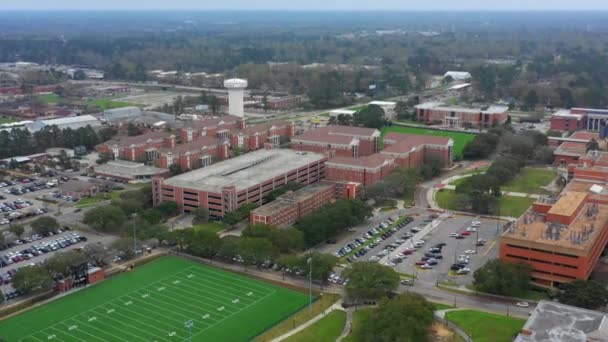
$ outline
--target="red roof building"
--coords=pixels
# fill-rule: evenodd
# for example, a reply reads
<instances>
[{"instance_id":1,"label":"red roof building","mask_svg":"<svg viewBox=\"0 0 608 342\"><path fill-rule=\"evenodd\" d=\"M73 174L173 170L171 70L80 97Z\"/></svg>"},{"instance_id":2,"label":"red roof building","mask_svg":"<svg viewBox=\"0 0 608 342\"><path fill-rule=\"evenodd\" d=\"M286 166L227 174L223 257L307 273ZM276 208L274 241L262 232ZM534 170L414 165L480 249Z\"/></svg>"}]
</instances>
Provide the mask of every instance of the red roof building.
<instances>
[{"instance_id":1,"label":"red roof building","mask_svg":"<svg viewBox=\"0 0 608 342\"><path fill-rule=\"evenodd\" d=\"M368 156L359 158L347 157L336 157L331 159L326 162L326 179L332 181L345 181L361 183L365 186L372 185L390 174L396 168L396 164L393 158L376 153Z\"/></svg>"},{"instance_id":2,"label":"red roof building","mask_svg":"<svg viewBox=\"0 0 608 342\"><path fill-rule=\"evenodd\" d=\"M580 158L587 154L587 143L593 139L598 140L599 138L599 134L595 132L580 131L574 133L567 138L551 138L549 142L550 145L557 146L553 153L554 157L554 163L560 166L566 166L570 164L577 164Z\"/></svg>"},{"instance_id":3,"label":"red roof building","mask_svg":"<svg viewBox=\"0 0 608 342\"><path fill-rule=\"evenodd\" d=\"M225 115L220 117L205 118L200 120L196 120L187 122L187 127L182 128L180 133L181 141L184 143L193 141L198 139L201 137L213 137L226 139L230 139L230 132L234 130L239 130L244 128L245 124L242 118L230 115Z\"/></svg>"},{"instance_id":4,"label":"red roof building","mask_svg":"<svg viewBox=\"0 0 608 342\"><path fill-rule=\"evenodd\" d=\"M292 144L292 149L300 151L307 151L327 154L328 158L339 157L349 157L356 158L368 156L379 151L380 130L371 128L331 125L308 131L291 139Z\"/></svg>"},{"instance_id":5,"label":"red roof building","mask_svg":"<svg viewBox=\"0 0 608 342\"><path fill-rule=\"evenodd\" d=\"M248 151L257 150L264 147L267 142L275 146L280 145L282 141L289 139L295 135L295 124L285 121L275 121L273 122L246 127L237 131L232 132L230 136L230 142L231 146L237 146L242 149Z\"/></svg>"},{"instance_id":6,"label":"red roof building","mask_svg":"<svg viewBox=\"0 0 608 342\"><path fill-rule=\"evenodd\" d=\"M96 152L110 155L114 159L123 159L132 161L151 160L157 159L158 155L158 150L165 148L174 148L176 144L174 135L164 132L150 132L136 136L126 136L116 137L110 140L96 146Z\"/></svg>"},{"instance_id":7,"label":"red roof building","mask_svg":"<svg viewBox=\"0 0 608 342\"><path fill-rule=\"evenodd\" d=\"M401 167L407 168L420 166L429 155L438 155L444 163L444 167L451 166L454 156L453 147L454 143L452 138L447 137L433 136L406 134L391 132L384 137L384 149L379 153L395 158L396 163Z\"/></svg>"},{"instance_id":8,"label":"red roof building","mask_svg":"<svg viewBox=\"0 0 608 342\"><path fill-rule=\"evenodd\" d=\"M181 170L191 170L210 165L217 160L223 160L228 158L228 142L225 140L221 140L214 137L202 137L191 142L179 145L172 148L166 148L159 150L159 157L157 163L160 168L168 168L175 164L180 166Z\"/></svg>"}]
</instances>

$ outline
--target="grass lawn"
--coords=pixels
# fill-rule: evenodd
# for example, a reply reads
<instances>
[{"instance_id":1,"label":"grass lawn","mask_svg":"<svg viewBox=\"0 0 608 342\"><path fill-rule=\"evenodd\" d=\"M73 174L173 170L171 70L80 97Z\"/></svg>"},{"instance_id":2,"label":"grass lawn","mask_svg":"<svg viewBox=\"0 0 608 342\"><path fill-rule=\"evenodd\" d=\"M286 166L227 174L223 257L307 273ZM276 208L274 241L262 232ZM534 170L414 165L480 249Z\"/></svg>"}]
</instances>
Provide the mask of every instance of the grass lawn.
<instances>
[{"instance_id":1,"label":"grass lawn","mask_svg":"<svg viewBox=\"0 0 608 342\"><path fill-rule=\"evenodd\" d=\"M15 122L16 120L10 117L0 117L0 124L3 124Z\"/></svg>"},{"instance_id":2,"label":"grass lawn","mask_svg":"<svg viewBox=\"0 0 608 342\"><path fill-rule=\"evenodd\" d=\"M82 208L90 206L101 202L119 198L120 194L121 193L117 191L113 191L108 193L104 193L91 197L83 198L76 203L74 207L81 208Z\"/></svg>"},{"instance_id":3,"label":"grass lawn","mask_svg":"<svg viewBox=\"0 0 608 342\"><path fill-rule=\"evenodd\" d=\"M339 310L335 310L307 328L292 336L284 340L287 342L307 342L311 341L326 342L333 342L339 337L343 330L346 320L346 312Z\"/></svg>"},{"instance_id":4,"label":"grass lawn","mask_svg":"<svg viewBox=\"0 0 608 342\"><path fill-rule=\"evenodd\" d=\"M217 234L218 233L222 231L225 227L224 223L218 222L208 222L206 223L192 226L196 230L207 230Z\"/></svg>"},{"instance_id":5,"label":"grass lawn","mask_svg":"<svg viewBox=\"0 0 608 342\"><path fill-rule=\"evenodd\" d=\"M89 100L84 104L88 107L97 107L103 110L132 106L134 105L126 102L114 101L110 99L97 99L95 100Z\"/></svg>"},{"instance_id":6,"label":"grass lawn","mask_svg":"<svg viewBox=\"0 0 608 342\"><path fill-rule=\"evenodd\" d=\"M97 285L87 288L0 322L0 336L9 341L45 341L49 340L68 341L188 341L189 332L184 323L192 319L192 341L247 341L304 307L308 302L308 295L274 285L176 257L166 257L116 276Z\"/></svg>"},{"instance_id":7,"label":"grass lawn","mask_svg":"<svg viewBox=\"0 0 608 342\"><path fill-rule=\"evenodd\" d=\"M317 116L329 118L331 116L329 112L323 112L325 113L321 113L317 115Z\"/></svg>"},{"instance_id":8,"label":"grass lawn","mask_svg":"<svg viewBox=\"0 0 608 342\"><path fill-rule=\"evenodd\" d=\"M500 199L500 216L520 217L535 200L536 199L529 198L510 196L502 196ZM437 192L435 198L439 207L450 210L461 210L454 204L456 196L455 191L451 190L443 189Z\"/></svg>"},{"instance_id":9,"label":"grass lawn","mask_svg":"<svg viewBox=\"0 0 608 342\"><path fill-rule=\"evenodd\" d=\"M520 331L524 325L526 320L512 317L472 310L464 310L460 311L454 311L446 313L446 318L459 326L472 337L475 342L510 342L514 336Z\"/></svg>"},{"instance_id":10,"label":"grass lawn","mask_svg":"<svg viewBox=\"0 0 608 342\"><path fill-rule=\"evenodd\" d=\"M434 308L436 311L448 309L452 309L455 307L451 305L441 304L443 303L430 302L433 304Z\"/></svg>"},{"instance_id":11,"label":"grass lawn","mask_svg":"<svg viewBox=\"0 0 608 342\"><path fill-rule=\"evenodd\" d=\"M56 103L60 102L62 98L58 95L53 93L49 93L49 94L38 95L37 98L39 100L43 102L48 104L51 103Z\"/></svg>"},{"instance_id":12,"label":"grass lawn","mask_svg":"<svg viewBox=\"0 0 608 342\"><path fill-rule=\"evenodd\" d=\"M541 186L545 186L551 183L551 182L557 175L555 171L546 169L534 168L524 168L514 179L502 187L501 190L506 191L540 194L547 194L548 192L541 188Z\"/></svg>"},{"instance_id":13,"label":"grass lawn","mask_svg":"<svg viewBox=\"0 0 608 342\"><path fill-rule=\"evenodd\" d=\"M362 308L364 309L359 309L353 313L352 331L347 337L343 339L343 342L353 342L357 341L356 337L359 332L360 327L361 329L361 324L364 320L369 318L372 314L374 309L372 308Z\"/></svg>"},{"instance_id":14,"label":"grass lawn","mask_svg":"<svg viewBox=\"0 0 608 342\"><path fill-rule=\"evenodd\" d=\"M473 134L456 132L433 130L428 129L424 128L410 127L396 126L395 125L388 127L384 127L382 130L382 136L389 132L393 132L410 134L425 135L451 137L454 141L454 152L457 156L461 156L464 148L466 144L474 139L475 135Z\"/></svg>"}]
</instances>

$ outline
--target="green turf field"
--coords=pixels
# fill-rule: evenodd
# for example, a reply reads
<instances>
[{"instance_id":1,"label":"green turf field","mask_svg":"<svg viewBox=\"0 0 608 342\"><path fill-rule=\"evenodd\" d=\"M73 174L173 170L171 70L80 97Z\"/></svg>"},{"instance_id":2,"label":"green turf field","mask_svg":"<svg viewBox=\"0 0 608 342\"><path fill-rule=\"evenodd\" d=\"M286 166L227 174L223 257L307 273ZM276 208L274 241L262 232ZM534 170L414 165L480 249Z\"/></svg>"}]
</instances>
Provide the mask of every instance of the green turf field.
<instances>
[{"instance_id":1,"label":"green turf field","mask_svg":"<svg viewBox=\"0 0 608 342\"><path fill-rule=\"evenodd\" d=\"M192 341L248 341L308 304L308 295L175 257L166 257L126 273L112 278L100 284L77 292L9 319L0 322L0 337L8 341L125 341L129 342L150 341L166 342L173 341L188 341L189 332L184 323L192 319Z\"/></svg>"},{"instance_id":2,"label":"green turf field","mask_svg":"<svg viewBox=\"0 0 608 342\"><path fill-rule=\"evenodd\" d=\"M394 126L386 127L382 128L382 136L389 132L393 132L410 134L425 135L451 137L454 141L454 152L456 155L461 156L464 148L467 143L473 140L475 136L474 134L446 131L433 130L424 128L398 126L392 125Z\"/></svg>"}]
</instances>

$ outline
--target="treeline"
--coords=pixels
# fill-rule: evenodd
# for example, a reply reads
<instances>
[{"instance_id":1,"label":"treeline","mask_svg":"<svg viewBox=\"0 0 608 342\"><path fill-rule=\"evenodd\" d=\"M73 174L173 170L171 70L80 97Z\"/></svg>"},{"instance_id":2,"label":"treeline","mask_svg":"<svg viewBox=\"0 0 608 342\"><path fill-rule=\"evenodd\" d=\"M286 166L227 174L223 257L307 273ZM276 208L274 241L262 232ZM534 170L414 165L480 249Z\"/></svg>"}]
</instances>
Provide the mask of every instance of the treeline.
<instances>
[{"instance_id":1,"label":"treeline","mask_svg":"<svg viewBox=\"0 0 608 342\"><path fill-rule=\"evenodd\" d=\"M82 127L74 130L70 128L60 129L54 126L48 126L32 134L26 128L15 128L9 131L5 130L0 131L0 158L9 158L43 152L47 149L53 147L60 147L73 148L77 146L84 146L89 150L93 149L96 145L109 139L116 134L115 130L108 128L103 129L97 132L90 126Z\"/></svg>"},{"instance_id":2,"label":"treeline","mask_svg":"<svg viewBox=\"0 0 608 342\"><path fill-rule=\"evenodd\" d=\"M514 134L509 128L493 128L489 132L477 135L474 140L465 145L464 156L470 158L487 158L496 152L497 156L485 174L477 174L464 179L455 189L457 197L455 202L459 209L470 210L477 213L484 214L497 213L499 199L501 195L500 187L515 178L522 168L532 163L544 164L551 163L553 158L553 150L547 146L548 140L547 136L537 130L529 130Z\"/></svg>"},{"instance_id":3,"label":"treeline","mask_svg":"<svg viewBox=\"0 0 608 342\"><path fill-rule=\"evenodd\" d=\"M312 213L301 218L296 224L296 228L303 232L306 246L313 246L333 237L349 228L357 225L365 221L372 213L372 208L361 200L349 200L341 199L332 204L327 205Z\"/></svg>"}]
</instances>

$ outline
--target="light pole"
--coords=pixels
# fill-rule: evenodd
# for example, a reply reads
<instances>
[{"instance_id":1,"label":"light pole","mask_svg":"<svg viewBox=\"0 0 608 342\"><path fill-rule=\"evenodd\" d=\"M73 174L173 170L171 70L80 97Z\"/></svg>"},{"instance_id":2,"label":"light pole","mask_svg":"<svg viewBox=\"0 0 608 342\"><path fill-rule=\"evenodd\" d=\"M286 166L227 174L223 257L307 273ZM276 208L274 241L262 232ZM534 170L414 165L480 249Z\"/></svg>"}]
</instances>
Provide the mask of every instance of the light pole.
<instances>
[{"instance_id":1,"label":"light pole","mask_svg":"<svg viewBox=\"0 0 608 342\"><path fill-rule=\"evenodd\" d=\"M184 325L188 330L189 332L189 336L188 341L192 342L192 328L194 324L193 320L189 320L185 322Z\"/></svg>"},{"instance_id":2,"label":"light pole","mask_svg":"<svg viewBox=\"0 0 608 342\"><path fill-rule=\"evenodd\" d=\"M132 221L133 237L133 241L134 255L135 257L137 253L136 242L137 244L136 235L136 229L135 220L137 216L137 213L133 213L132 216Z\"/></svg>"},{"instance_id":3,"label":"light pole","mask_svg":"<svg viewBox=\"0 0 608 342\"><path fill-rule=\"evenodd\" d=\"M312 256L307 259L307 263L309 264L309 314L312 314L312 264L313 264L312 260Z\"/></svg>"}]
</instances>

